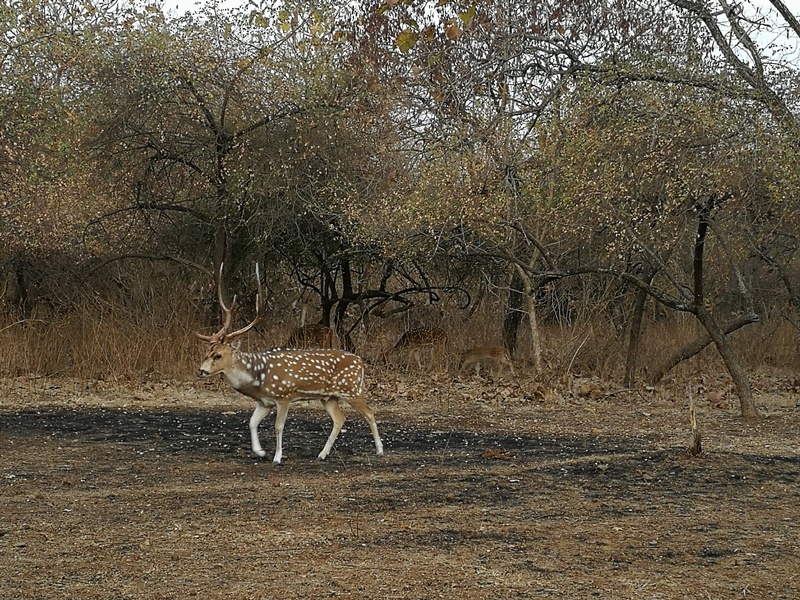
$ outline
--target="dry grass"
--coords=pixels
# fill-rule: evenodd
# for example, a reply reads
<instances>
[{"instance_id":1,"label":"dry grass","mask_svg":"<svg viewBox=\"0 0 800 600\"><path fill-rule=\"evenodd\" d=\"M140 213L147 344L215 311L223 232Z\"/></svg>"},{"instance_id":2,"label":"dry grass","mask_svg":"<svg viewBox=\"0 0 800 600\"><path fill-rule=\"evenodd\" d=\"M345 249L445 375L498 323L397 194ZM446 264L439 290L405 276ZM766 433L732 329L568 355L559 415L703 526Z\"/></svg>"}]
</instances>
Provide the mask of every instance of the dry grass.
<instances>
[{"instance_id":1,"label":"dry grass","mask_svg":"<svg viewBox=\"0 0 800 600\"><path fill-rule=\"evenodd\" d=\"M64 376L87 380L140 381L144 378L188 379L193 375L201 349L193 333L218 326L216 307L198 292L191 294L182 285L156 285L139 282L110 294L85 293L68 310L57 312L42 304L24 321L10 312L0 313L0 343L4 349L4 369L9 376ZM581 311L586 318L571 325L543 322L540 328L544 346L545 372L540 374L542 381L576 374L611 380L621 380L627 341L625 330L613 325L606 310L597 309ZM390 321L375 319L368 334L358 329L352 334L359 353L375 366L393 362L385 355L407 327L436 324L449 332L446 360L437 359L435 369L454 368L463 349L482 344L500 342L502 303L485 303L469 320L455 309L444 314L421 313ZM766 367L794 370L800 359L797 329L784 318L775 317L738 331L732 338L748 370ZM645 321L640 359L643 371L661 363L674 350L703 332L690 315L674 315L670 318ZM288 309L280 310L280 304L244 342L251 350L283 344L298 320ZM697 377L702 373L725 373L714 347L709 347L696 357L679 366L669 376L680 380ZM515 362L523 371L532 369L531 333L526 322L521 323Z\"/></svg>"},{"instance_id":2,"label":"dry grass","mask_svg":"<svg viewBox=\"0 0 800 600\"><path fill-rule=\"evenodd\" d=\"M39 394L17 387L17 382L0 379L0 500L4 508L0 537L0 597L5 598L334 598L591 598L651 600L655 598L800 598L800 509L796 501L800 472L800 413L794 410L795 394L774 377L754 375L768 417L754 424L698 398L698 415L704 435L704 455L687 457L688 421L682 390L669 385L651 392L579 395L563 390L549 399L538 398L536 381L527 380L502 386L481 379L386 372L373 376L371 392L388 453L379 461L373 457L367 428L353 413L327 462L314 461L330 423L319 406L296 407L289 418L286 461L279 468L252 456L247 433L248 402L225 385L207 382L123 386L102 381L87 390L53 378ZM273 443L271 427L264 425L261 440ZM512 392L498 398L497 387Z\"/></svg>"},{"instance_id":3,"label":"dry grass","mask_svg":"<svg viewBox=\"0 0 800 600\"><path fill-rule=\"evenodd\" d=\"M193 331L198 328L196 307L179 290L164 288L147 298L142 294L111 300L89 295L84 296L67 311L57 312L44 305L37 307L28 319L22 320L8 312L0 317L0 342L6 350L4 354L7 373L13 375L29 374L39 376L62 375L94 380L136 380L149 373L170 377L184 377L189 365L197 360Z\"/></svg>"}]
</instances>

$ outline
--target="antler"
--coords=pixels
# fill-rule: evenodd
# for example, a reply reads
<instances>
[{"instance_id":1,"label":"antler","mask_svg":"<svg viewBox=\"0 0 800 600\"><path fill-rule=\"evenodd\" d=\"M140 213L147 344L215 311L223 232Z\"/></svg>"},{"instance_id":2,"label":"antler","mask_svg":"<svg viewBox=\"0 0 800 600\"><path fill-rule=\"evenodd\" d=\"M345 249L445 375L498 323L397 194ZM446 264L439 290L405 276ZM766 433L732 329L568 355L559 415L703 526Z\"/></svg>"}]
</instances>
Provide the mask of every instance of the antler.
<instances>
[{"instance_id":1,"label":"antler","mask_svg":"<svg viewBox=\"0 0 800 600\"><path fill-rule=\"evenodd\" d=\"M234 294L230 308L225 305L222 288L223 272L224 262L221 262L217 279L217 294L219 303L224 317L222 329L216 334L217 336L222 335L229 329L232 321L232 310L236 303L236 295Z\"/></svg>"},{"instance_id":2,"label":"antler","mask_svg":"<svg viewBox=\"0 0 800 600\"><path fill-rule=\"evenodd\" d=\"M255 317L251 323L244 327L234 332L227 334L226 338L229 340L239 336L247 332L254 327L260 317L262 298L260 276L258 263L255 263L255 273L257 284L256 313ZM230 315L228 310L228 315L226 315L226 323L228 323Z\"/></svg>"},{"instance_id":3,"label":"antler","mask_svg":"<svg viewBox=\"0 0 800 600\"><path fill-rule=\"evenodd\" d=\"M234 296L230 307L226 306L223 296L222 287L222 275L224 263L221 262L217 282L217 293L218 299L223 315L223 325L221 329L213 335L209 336L198 333L195 335L200 339L209 342L221 340L223 338L230 340L243 334L250 330L256 324L260 317L260 311L262 299L260 276L258 262L255 266L255 271L257 283L256 315L253 321L246 326L233 332L228 333L232 320L232 311L236 303L236 296Z\"/></svg>"}]
</instances>

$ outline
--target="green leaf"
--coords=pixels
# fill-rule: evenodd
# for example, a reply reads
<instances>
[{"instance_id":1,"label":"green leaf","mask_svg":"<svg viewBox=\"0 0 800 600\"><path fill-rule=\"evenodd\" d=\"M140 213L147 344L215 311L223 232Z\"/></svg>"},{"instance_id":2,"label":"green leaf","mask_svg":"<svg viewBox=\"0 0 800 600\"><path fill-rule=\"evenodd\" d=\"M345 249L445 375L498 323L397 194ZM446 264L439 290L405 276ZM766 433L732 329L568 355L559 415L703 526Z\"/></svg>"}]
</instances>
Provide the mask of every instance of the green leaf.
<instances>
[{"instance_id":1,"label":"green leaf","mask_svg":"<svg viewBox=\"0 0 800 600\"><path fill-rule=\"evenodd\" d=\"M396 40L399 49L404 53L409 52L417 43L419 37L419 33L409 28L404 29L406 30L401 31Z\"/></svg>"},{"instance_id":2,"label":"green leaf","mask_svg":"<svg viewBox=\"0 0 800 600\"><path fill-rule=\"evenodd\" d=\"M476 6L473 4L471 8L464 12L460 12L458 16L460 20L464 23L464 25L468 27L472 22L476 14Z\"/></svg>"}]
</instances>

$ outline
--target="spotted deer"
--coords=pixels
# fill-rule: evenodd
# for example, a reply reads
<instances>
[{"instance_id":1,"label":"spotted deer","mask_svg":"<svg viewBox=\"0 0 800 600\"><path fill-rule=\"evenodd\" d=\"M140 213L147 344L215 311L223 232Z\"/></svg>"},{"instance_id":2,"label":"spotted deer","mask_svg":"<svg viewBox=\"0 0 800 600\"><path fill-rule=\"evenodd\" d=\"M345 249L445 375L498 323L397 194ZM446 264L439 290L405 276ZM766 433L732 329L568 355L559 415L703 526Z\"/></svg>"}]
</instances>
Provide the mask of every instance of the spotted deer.
<instances>
[{"instance_id":1,"label":"spotted deer","mask_svg":"<svg viewBox=\"0 0 800 600\"><path fill-rule=\"evenodd\" d=\"M333 329L322 324L309 324L298 328L292 333L286 343L286 347L295 349L318 348L334 348L337 338Z\"/></svg>"},{"instance_id":2,"label":"spotted deer","mask_svg":"<svg viewBox=\"0 0 800 600\"><path fill-rule=\"evenodd\" d=\"M425 350L429 352L431 363L437 354L440 356L445 356L445 348L447 343L448 337L446 332L440 328L428 326L409 329L404 332L398 340L390 352L390 355L401 354L405 355L406 364L409 365L413 355L416 359L417 365L421 370L422 364L420 356L422 351Z\"/></svg>"},{"instance_id":3,"label":"spotted deer","mask_svg":"<svg viewBox=\"0 0 800 600\"><path fill-rule=\"evenodd\" d=\"M363 362L357 355L339 350L327 349L301 350L275 349L250 353L239 351L236 339L252 329L260 317L261 287L257 264L256 277L258 284L255 319L243 328L231 332L232 311L235 305L235 296L229 308L224 302L221 285L218 285L218 299L223 315L223 327L213 335L195 334L209 346L199 368L198 376L202 378L223 372L232 387L255 401L255 409L249 421L252 449L260 457L266 456L259 439L258 425L273 409L277 409L275 423L276 445L273 463L279 465L283 457L282 447L283 431L290 404L299 399L319 399L333 422L332 431L317 459L324 460L330 452L346 419L338 402L344 400L361 413L369 425L378 456L383 456L383 447L373 412L366 402Z\"/></svg>"},{"instance_id":4,"label":"spotted deer","mask_svg":"<svg viewBox=\"0 0 800 600\"><path fill-rule=\"evenodd\" d=\"M480 376L480 368L482 364L487 366L491 371L496 366L499 368L506 367L509 369L513 377L517 377L509 352L504 346L498 345L483 345L466 350L462 355L459 372L463 372L474 365L476 375Z\"/></svg>"}]
</instances>

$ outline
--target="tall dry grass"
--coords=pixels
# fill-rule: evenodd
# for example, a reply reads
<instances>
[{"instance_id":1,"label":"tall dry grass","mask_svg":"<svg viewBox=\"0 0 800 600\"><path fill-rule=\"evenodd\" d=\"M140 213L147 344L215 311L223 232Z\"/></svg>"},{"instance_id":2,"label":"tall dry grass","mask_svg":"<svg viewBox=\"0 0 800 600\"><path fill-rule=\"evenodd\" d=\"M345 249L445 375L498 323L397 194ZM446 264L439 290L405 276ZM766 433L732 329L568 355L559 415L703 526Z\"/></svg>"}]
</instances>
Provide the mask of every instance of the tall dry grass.
<instances>
[{"instance_id":1,"label":"tall dry grass","mask_svg":"<svg viewBox=\"0 0 800 600\"><path fill-rule=\"evenodd\" d=\"M37 305L27 319L21 320L12 310L0 315L0 343L4 349L5 375L55 376L60 375L92 380L111 380L126 381L139 379L149 374L161 377L182 378L191 372L191 366L197 362L197 343L193 332L200 327L198 307L182 286L143 286L129 287L119 295L82 294L67 309L55 310L45 304Z\"/></svg>"},{"instance_id":2,"label":"tall dry grass","mask_svg":"<svg viewBox=\"0 0 800 600\"><path fill-rule=\"evenodd\" d=\"M543 350L544 373L546 380L558 375L594 376L613 381L621 381L624 373L628 341L628 324L616 317L606 304L587 304L576 309L576 318L570 322L540 317L539 328ZM767 368L796 373L800 372L800 331L785 314L764 315L761 322L744 327L731 336L732 345L745 368L751 370ZM687 313L667 313L650 310L643 324L636 381L641 384L653 370L662 364L680 348L706 333L695 317ZM502 315L503 305L499 302L480 310L470 322L460 322L457 318L448 322L451 352L456 353L464 348L481 343L496 343L500 341L502 323L498 315ZM704 374L726 374L726 369L714 345L710 344L696 356L678 365L669 375L669 379L684 380ZM533 365L531 332L526 319L520 325L515 362L523 373L532 374Z\"/></svg>"},{"instance_id":3,"label":"tall dry grass","mask_svg":"<svg viewBox=\"0 0 800 600\"><path fill-rule=\"evenodd\" d=\"M22 320L12 311L0 312L0 345L5 376L63 377L133 383L146 378L187 380L193 378L203 349L193 332L214 330L219 324L219 314L212 295L200 301L200 293L189 293L185 284L163 279L155 281L144 277L115 291L81 293L68 308L56 311L43 304L35 308L29 318ZM627 345L626 328L608 317L609 312L597 306L582 310L580 318L571 323L544 320L539 324L544 350L544 369L551 374L594 376L621 381ZM375 320L369 332L355 331L354 339L358 351L377 369L386 362L386 353L406 328L422 325L437 325L449 331L447 364L455 368L461 351L476 345L501 342L503 303L499 300L486 304L468 319L462 311L451 310L431 316L426 314L385 321ZM748 370L766 366L792 371L800 371L799 330L787 319L777 315L734 333L734 346ZM644 326L637 381L643 381L647 370L660 364L680 346L704 333L691 315L671 314L666 317L651 314ZM290 332L298 324L286 301L283 309L273 309L254 333L245 337L244 349L261 349L284 343ZM680 365L670 377L692 377L705 372L725 372L724 366L712 345L698 356ZM531 333L524 320L520 329L515 361L521 374L533 375Z\"/></svg>"}]
</instances>

